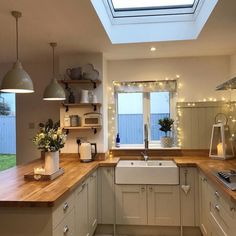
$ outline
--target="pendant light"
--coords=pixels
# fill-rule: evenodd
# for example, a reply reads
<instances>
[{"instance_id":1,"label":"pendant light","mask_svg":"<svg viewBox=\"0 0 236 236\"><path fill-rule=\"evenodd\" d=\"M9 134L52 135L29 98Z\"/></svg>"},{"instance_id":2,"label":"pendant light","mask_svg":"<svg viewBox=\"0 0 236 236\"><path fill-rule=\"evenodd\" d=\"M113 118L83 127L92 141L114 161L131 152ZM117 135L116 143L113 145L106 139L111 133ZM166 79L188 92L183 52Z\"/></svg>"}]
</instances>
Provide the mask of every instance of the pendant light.
<instances>
[{"instance_id":1,"label":"pendant light","mask_svg":"<svg viewBox=\"0 0 236 236\"><path fill-rule=\"evenodd\" d=\"M53 76L50 83L46 88L44 91L43 100L49 100L53 101L58 100L64 100L66 99L65 92L61 85L60 85L55 77L55 70L54 49L57 45L57 43L50 43L51 48L52 46L53 56L53 70L52 72Z\"/></svg>"},{"instance_id":2,"label":"pendant light","mask_svg":"<svg viewBox=\"0 0 236 236\"><path fill-rule=\"evenodd\" d=\"M12 69L9 71L7 73L2 80L1 89L2 92L17 93L33 93L34 91L32 80L28 74L23 68L20 61L19 62L18 42L18 19L22 16L21 12L15 11L10 12L15 19L16 21L16 61L13 65Z\"/></svg>"}]
</instances>

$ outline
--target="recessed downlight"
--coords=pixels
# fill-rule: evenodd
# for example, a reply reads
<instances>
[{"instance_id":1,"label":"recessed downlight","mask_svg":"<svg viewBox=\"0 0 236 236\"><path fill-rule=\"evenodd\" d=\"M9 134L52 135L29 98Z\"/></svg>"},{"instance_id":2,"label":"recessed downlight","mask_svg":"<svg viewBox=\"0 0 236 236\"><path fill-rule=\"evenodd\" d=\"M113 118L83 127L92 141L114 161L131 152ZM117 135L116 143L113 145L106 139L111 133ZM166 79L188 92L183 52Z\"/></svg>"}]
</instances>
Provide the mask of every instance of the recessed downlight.
<instances>
[{"instance_id":1,"label":"recessed downlight","mask_svg":"<svg viewBox=\"0 0 236 236\"><path fill-rule=\"evenodd\" d=\"M150 50L152 52L156 51L156 47L151 47Z\"/></svg>"}]
</instances>

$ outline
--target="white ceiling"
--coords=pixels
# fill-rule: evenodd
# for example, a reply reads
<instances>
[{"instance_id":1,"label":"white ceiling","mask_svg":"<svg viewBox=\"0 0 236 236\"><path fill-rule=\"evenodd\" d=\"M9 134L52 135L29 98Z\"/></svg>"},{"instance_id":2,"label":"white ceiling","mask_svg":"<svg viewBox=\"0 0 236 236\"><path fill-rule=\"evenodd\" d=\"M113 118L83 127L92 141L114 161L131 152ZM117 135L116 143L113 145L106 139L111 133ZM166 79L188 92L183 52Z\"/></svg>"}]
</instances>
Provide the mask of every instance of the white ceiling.
<instances>
[{"instance_id":1,"label":"white ceiling","mask_svg":"<svg viewBox=\"0 0 236 236\"><path fill-rule=\"evenodd\" d=\"M217 5L197 40L150 43L128 44L112 45L109 40L98 18L92 5L89 0L42 0L38 1L26 0L0 0L0 27L1 31L0 38L0 62L10 62L15 60L15 24L14 20L10 14L10 10L17 10L22 11L23 16L20 20L20 56L23 61L30 61L51 59L51 50L48 45L49 42L54 41L58 42L57 54L64 54L84 52L103 52L108 59L152 58L157 57L174 57L191 56L214 55L230 55L236 52L236 13L235 15L236 4L236 0L219 0ZM150 46L156 46L157 50L154 53L149 51Z\"/></svg>"}]
</instances>

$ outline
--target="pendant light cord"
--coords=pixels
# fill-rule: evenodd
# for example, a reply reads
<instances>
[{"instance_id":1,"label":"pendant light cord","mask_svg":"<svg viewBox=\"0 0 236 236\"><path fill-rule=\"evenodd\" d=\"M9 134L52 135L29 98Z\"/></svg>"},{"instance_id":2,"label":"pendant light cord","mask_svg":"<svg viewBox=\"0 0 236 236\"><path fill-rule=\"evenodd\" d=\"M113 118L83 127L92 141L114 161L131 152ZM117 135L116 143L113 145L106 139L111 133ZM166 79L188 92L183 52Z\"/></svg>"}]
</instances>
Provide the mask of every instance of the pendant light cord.
<instances>
[{"instance_id":1,"label":"pendant light cord","mask_svg":"<svg viewBox=\"0 0 236 236\"><path fill-rule=\"evenodd\" d=\"M53 61L52 59L53 65L53 79L55 76L55 68L54 55L54 46L52 46L53 52Z\"/></svg>"},{"instance_id":2,"label":"pendant light cord","mask_svg":"<svg viewBox=\"0 0 236 236\"><path fill-rule=\"evenodd\" d=\"M19 57L19 45L18 47L19 43L19 38L18 33L19 35L18 28L18 20L22 15L22 13L18 11L12 11L11 13L14 18L15 18L16 22L16 57L18 61Z\"/></svg>"},{"instance_id":3,"label":"pendant light cord","mask_svg":"<svg viewBox=\"0 0 236 236\"><path fill-rule=\"evenodd\" d=\"M19 50L18 43L19 39L18 34L18 17L16 17L16 57L18 61L19 57Z\"/></svg>"},{"instance_id":4,"label":"pendant light cord","mask_svg":"<svg viewBox=\"0 0 236 236\"><path fill-rule=\"evenodd\" d=\"M53 42L49 43L49 44L52 48L53 53L52 57L52 61L53 67L52 66L53 70L52 69L53 76L53 80L55 77L55 52L54 54L55 50L54 50L57 45L57 43Z\"/></svg>"}]
</instances>

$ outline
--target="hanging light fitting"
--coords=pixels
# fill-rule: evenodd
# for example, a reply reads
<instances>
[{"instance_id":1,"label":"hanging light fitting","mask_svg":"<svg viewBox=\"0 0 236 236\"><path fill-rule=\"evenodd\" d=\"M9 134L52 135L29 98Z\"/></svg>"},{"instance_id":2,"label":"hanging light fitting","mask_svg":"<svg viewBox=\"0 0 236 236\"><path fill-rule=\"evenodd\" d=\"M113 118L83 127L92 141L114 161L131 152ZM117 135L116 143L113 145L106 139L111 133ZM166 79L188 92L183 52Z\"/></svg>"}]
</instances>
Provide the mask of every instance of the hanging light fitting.
<instances>
[{"instance_id":1,"label":"hanging light fitting","mask_svg":"<svg viewBox=\"0 0 236 236\"><path fill-rule=\"evenodd\" d=\"M23 69L21 62L19 61L19 57L18 28L18 20L22 15L22 13L17 11L12 11L11 13L14 18L15 18L16 22L16 61L13 65L12 69L9 71L7 73L2 80L1 89L2 92L17 93L33 93L34 91L33 84L31 79L27 72Z\"/></svg>"},{"instance_id":2,"label":"hanging light fitting","mask_svg":"<svg viewBox=\"0 0 236 236\"><path fill-rule=\"evenodd\" d=\"M55 62L54 53L54 49L57 45L58 44L53 42L49 44L52 48L53 54L53 68L52 75L53 75L50 83L46 88L44 91L43 100L48 100L53 101L64 100L66 99L65 92L61 85L60 85L55 77Z\"/></svg>"}]
</instances>

